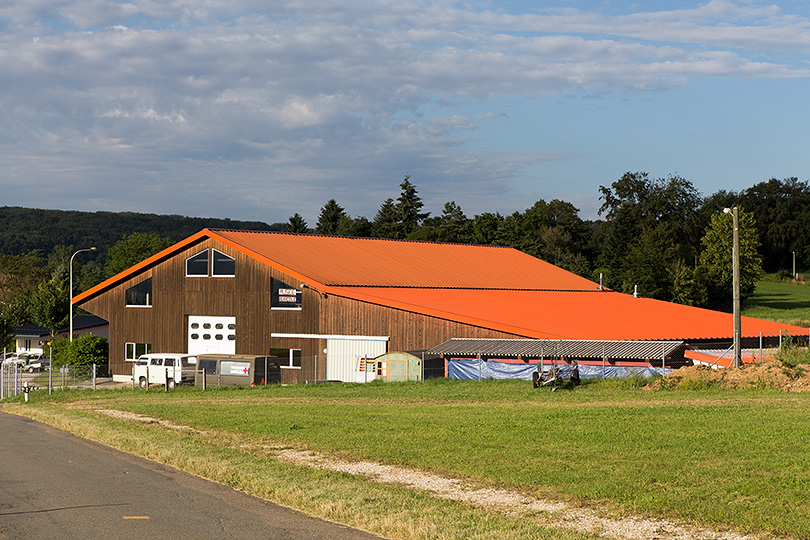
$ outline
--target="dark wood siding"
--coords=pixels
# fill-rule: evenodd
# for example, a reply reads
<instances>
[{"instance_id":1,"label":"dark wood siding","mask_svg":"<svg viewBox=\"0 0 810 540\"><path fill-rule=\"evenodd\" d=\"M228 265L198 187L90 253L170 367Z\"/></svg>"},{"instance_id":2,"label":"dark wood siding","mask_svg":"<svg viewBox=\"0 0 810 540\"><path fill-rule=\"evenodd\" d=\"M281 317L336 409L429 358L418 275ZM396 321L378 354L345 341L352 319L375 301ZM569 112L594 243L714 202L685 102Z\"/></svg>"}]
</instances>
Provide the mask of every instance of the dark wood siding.
<instances>
[{"instance_id":1,"label":"dark wood siding","mask_svg":"<svg viewBox=\"0 0 810 540\"><path fill-rule=\"evenodd\" d=\"M235 317L237 322L236 354L265 355L273 348L301 349L303 369L282 369L282 382L296 382L314 377L315 363L318 362L318 378L325 378L324 340L271 338L270 333L389 336L388 351L399 351L427 349L454 337L506 338L523 337L331 295L325 299L316 291L303 289L303 310L271 310L272 278L280 279L292 287L299 288L299 280L214 240L205 239L81 304L82 308L110 321L110 369L115 374L129 375L132 367L125 360L126 342L150 343L154 352L183 352L187 350L187 323L189 315ZM203 250L214 248L236 259L236 276L232 278L185 277L185 260ZM153 307L125 307L125 290L151 277Z\"/></svg>"},{"instance_id":2,"label":"dark wood siding","mask_svg":"<svg viewBox=\"0 0 810 540\"><path fill-rule=\"evenodd\" d=\"M324 301L324 312L322 333L327 334L381 336L389 336L389 351L407 351L427 349L454 337L475 338L514 338L523 337L474 326L397 309L334 296L331 296Z\"/></svg>"}]
</instances>

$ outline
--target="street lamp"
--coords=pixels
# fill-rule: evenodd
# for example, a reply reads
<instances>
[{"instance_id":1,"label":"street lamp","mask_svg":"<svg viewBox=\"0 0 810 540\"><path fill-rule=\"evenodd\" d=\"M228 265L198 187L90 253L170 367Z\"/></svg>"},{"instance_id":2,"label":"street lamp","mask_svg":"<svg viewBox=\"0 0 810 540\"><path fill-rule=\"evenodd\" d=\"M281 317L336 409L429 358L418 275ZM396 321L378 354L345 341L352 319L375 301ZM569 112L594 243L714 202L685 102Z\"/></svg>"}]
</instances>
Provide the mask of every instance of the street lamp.
<instances>
[{"instance_id":1,"label":"street lamp","mask_svg":"<svg viewBox=\"0 0 810 540\"><path fill-rule=\"evenodd\" d=\"M69 271L69 294L70 298L69 303L69 341L73 342L73 297L73 260L76 255L82 252L96 251L97 247L93 247L89 248L78 249L70 258Z\"/></svg>"},{"instance_id":2,"label":"street lamp","mask_svg":"<svg viewBox=\"0 0 810 540\"><path fill-rule=\"evenodd\" d=\"M734 336L734 348L733 367L739 367L742 365L741 358L741 326L740 303L740 265L739 254L740 250L739 239L739 230L738 207L730 208L725 208L724 213L733 215L733 248L732 252L733 266L733 314Z\"/></svg>"}]
</instances>

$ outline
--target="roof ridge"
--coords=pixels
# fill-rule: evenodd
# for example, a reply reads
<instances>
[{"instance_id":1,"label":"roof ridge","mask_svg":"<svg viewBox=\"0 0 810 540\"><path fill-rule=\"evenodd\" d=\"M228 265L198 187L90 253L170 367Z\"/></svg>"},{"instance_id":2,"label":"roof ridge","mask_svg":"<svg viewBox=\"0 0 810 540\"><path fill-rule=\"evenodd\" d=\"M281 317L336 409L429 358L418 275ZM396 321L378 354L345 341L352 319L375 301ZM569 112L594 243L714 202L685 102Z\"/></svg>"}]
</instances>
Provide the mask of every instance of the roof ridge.
<instances>
[{"instance_id":1,"label":"roof ridge","mask_svg":"<svg viewBox=\"0 0 810 540\"><path fill-rule=\"evenodd\" d=\"M426 290L466 290L475 291L479 290L492 291L547 292L563 292L582 293L605 292L616 292L616 291L605 289L573 289L551 288L529 288L507 287L491 287L451 286L441 286L391 285L343 284L339 283L324 283L325 286L333 287L367 289L371 288L378 289L403 289Z\"/></svg>"},{"instance_id":2,"label":"roof ridge","mask_svg":"<svg viewBox=\"0 0 810 540\"><path fill-rule=\"evenodd\" d=\"M284 231L236 229L218 228L207 228L206 230L213 232L226 232L279 235L305 237L313 237L371 241L406 243L437 245L447 245L469 247L481 247L507 249L517 249L510 246L486 244L436 241L424 240L404 239L373 237L351 236L346 236L333 234L309 233L295 233Z\"/></svg>"}]
</instances>

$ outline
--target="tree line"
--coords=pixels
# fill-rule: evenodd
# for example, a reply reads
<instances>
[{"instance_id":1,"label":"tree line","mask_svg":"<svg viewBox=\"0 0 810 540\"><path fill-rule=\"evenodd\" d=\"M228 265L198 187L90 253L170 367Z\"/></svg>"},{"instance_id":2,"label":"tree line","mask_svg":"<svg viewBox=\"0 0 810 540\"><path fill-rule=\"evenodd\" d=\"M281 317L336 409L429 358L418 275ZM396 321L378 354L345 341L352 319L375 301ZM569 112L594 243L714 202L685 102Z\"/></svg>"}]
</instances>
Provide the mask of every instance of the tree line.
<instances>
[{"instance_id":1,"label":"tree line","mask_svg":"<svg viewBox=\"0 0 810 540\"><path fill-rule=\"evenodd\" d=\"M284 225L287 232L493 245L512 247L620 291L668 301L727 311L731 309L731 255L732 233L731 216L724 213L724 208L739 207L741 244L741 292L743 299L751 295L763 272L779 272L786 277L795 259L799 265L810 258L810 185L795 178L771 179L739 192L721 190L709 196L702 196L690 181L677 175L654 179L644 172L628 172L608 186L599 186L601 204L598 220L582 220L575 205L558 199L537 201L529 208L506 215L486 212L468 218L455 200L446 202L440 215L432 216L423 210L424 205L408 175L400 185L400 196L383 201L373 219L350 216L335 199L328 199L320 211L316 225L311 228L297 212Z\"/></svg>"},{"instance_id":2,"label":"tree line","mask_svg":"<svg viewBox=\"0 0 810 540\"><path fill-rule=\"evenodd\" d=\"M505 215L489 211L468 218L457 203L449 200L436 217L425 211L423 202L409 175L399 184L400 196L383 200L372 219L349 215L335 199L328 199L322 207L313 228L296 212L285 224L125 213L35 210L7 207L0 209L0 342L9 343L13 327L33 322L50 329L67 327L69 292L69 261L76 249L95 245L99 251L83 253L74 259L74 294L90 287L205 227L280 231L346 236L510 246L617 290L663 300L729 311L731 307L731 217L723 212L724 207L739 207L743 298L751 294L763 271L791 273L794 252L798 266L810 258L807 236L810 232L810 185L795 178L771 179L739 192L722 191L703 197L688 180L676 175L656 179L643 172L628 172L608 186L599 186L601 204L598 220L582 220L575 205L558 199L536 201L528 208Z\"/></svg>"}]
</instances>

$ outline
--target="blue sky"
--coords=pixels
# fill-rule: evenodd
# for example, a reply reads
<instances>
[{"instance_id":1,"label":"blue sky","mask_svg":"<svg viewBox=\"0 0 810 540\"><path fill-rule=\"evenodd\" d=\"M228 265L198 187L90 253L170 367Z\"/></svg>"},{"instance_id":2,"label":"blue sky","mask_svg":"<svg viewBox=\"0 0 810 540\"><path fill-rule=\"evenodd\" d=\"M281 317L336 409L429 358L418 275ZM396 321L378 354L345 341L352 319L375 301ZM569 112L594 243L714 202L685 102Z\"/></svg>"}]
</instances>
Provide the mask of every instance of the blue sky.
<instances>
[{"instance_id":1,"label":"blue sky","mask_svg":"<svg viewBox=\"0 0 810 540\"><path fill-rule=\"evenodd\" d=\"M810 9L804 1L643 2L585 1L514 2L405 0L368 2L229 0L25 0L0 3L0 205L95 211L129 211L282 222L298 211L313 226L321 206L333 197L353 216L373 217L383 200L399 196L399 184L407 173L434 216L452 199L467 213L523 211L539 199L563 199L579 207L582 218L597 218L599 185L609 185L627 171L646 171L654 178L681 175L706 196L720 190L741 190L773 177L809 180Z\"/></svg>"}]
</instances>

